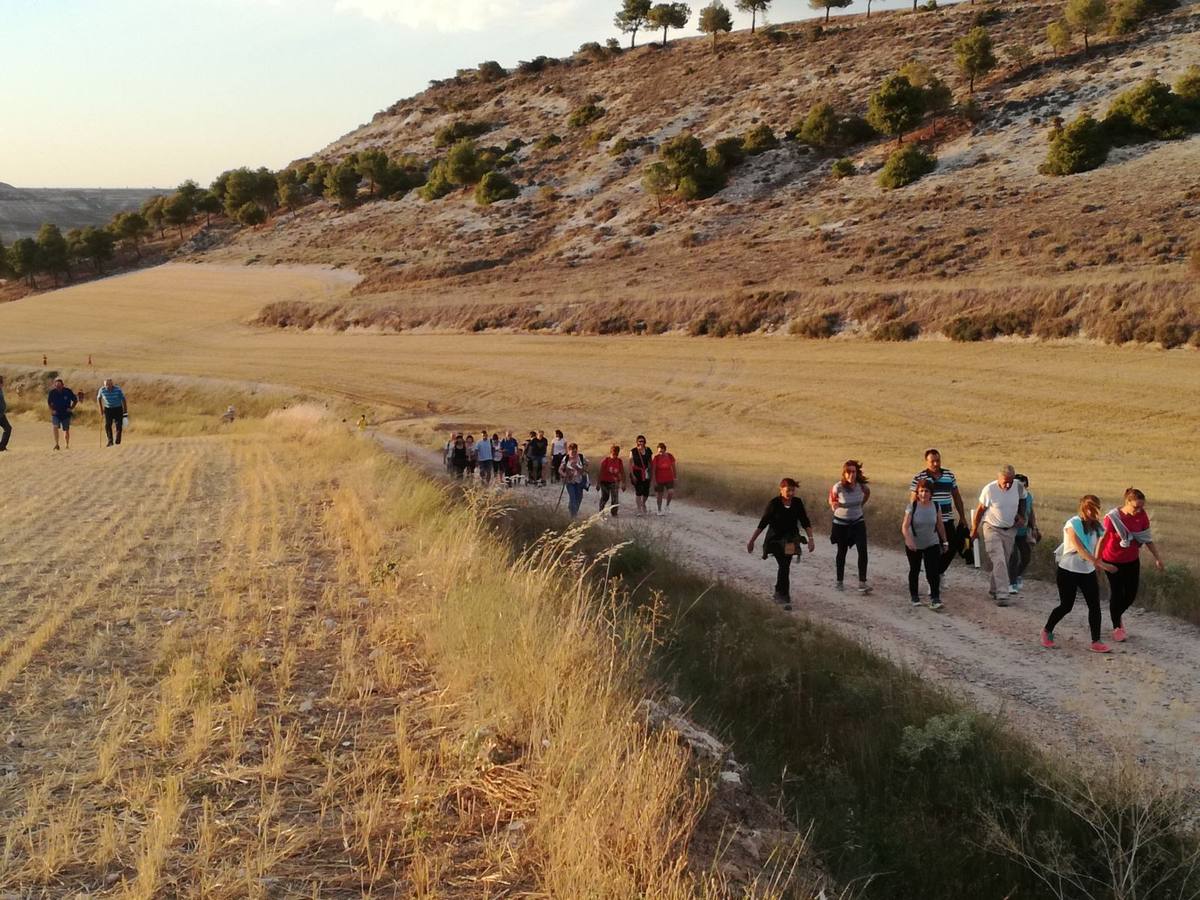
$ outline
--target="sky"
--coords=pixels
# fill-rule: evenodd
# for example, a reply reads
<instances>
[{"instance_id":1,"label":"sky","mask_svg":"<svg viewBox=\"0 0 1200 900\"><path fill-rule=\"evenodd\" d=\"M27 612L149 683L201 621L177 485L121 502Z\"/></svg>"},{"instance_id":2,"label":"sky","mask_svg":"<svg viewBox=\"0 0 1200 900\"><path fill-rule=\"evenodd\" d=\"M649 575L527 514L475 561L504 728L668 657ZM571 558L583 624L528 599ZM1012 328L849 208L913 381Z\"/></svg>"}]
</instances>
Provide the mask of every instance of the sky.
<instances>
[{"instance_id":1,"label":"sky","mask_svg":"<svg viewBox=\"0 0 1200 900\"><path fill-rule=\"evenodd\" d=\"M587 41L619 36L611 22L619 0L0 0L0 21L4 22L4 50L0 60L0 79L4 84L4 135L0 143L0 181L20 187L171 187L190 177L205 186L222 170L239 166L280 168L325 146L401 98L417 93L431 81L493 58L507 67L538 55L566 56ZM768 19L781 22L812 16L806 0L774 0ZM906 0L882 0L873 9L908 5ZM735 27L749 27L749 16L735 12ZM696 35L694 18L680 36ZM696 11L708 0L691 0ZM847 12L866 6L858 0Z\"/></svg>"}]
</instances>

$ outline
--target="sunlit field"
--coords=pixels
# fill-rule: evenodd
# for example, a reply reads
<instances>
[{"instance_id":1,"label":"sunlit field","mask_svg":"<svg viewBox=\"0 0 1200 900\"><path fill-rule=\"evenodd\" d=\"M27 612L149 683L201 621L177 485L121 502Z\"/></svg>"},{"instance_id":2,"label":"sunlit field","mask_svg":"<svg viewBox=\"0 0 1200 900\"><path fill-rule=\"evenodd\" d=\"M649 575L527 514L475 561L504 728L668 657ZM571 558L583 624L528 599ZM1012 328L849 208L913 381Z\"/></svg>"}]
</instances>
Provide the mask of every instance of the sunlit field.
<instances>
[{"instance_id":1,"label":"sunlit field","mask_svg":"<svg viewBox=\"0 0 1200 900\"><path fill-rule=\"evenodd\" d=\"M344 273L231 266L172 265L0 306L0 364L13 371L40 367L43 352L51 368L98 378L104 373L174 373L269 383L343 399L378 423L432 445L452 426L524 429L561 427L595 457L614 439L627 446L637 432L668 443L679 459L683 487L702 481L723 502L768 495L780 474L800 476L804 495L815 505L846 457L861 457L885 501L898 503L899 489L920 466L922 449L935 444L958 475L968 501L1005 461L1029 474L1050 525L1086 491L1114 505L1130 483L1147 491L1161 541L1173 558L1200 559L1184 537L1200 498L1200 445L1194 440L1200 417L1191 400L1200 393L1200 357L1190 350L1165 351L1082 344L806 341L784 335L723 339L664 337L565 337L520 335L321 333L260 330L243 324L267 301L345 296L350 280Z\"/></svg>"}]
</instances>

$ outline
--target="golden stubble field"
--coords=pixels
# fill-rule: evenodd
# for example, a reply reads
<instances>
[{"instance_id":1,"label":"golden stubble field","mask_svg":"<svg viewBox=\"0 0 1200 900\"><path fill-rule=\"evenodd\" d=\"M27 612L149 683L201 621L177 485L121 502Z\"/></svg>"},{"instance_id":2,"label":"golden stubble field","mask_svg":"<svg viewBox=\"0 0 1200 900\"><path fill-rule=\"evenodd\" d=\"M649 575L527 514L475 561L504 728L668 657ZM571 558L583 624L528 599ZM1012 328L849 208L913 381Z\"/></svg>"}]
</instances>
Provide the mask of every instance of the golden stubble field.
<instances>
[{"instance_id":1,"label":"golden stubble field","mask_svg":"<svg viewBox=\"0 0 1200 900\"><path fill-rule=\"evenodd\" d=\"M266 301L345 297L353 276L321 270L175 264L0 306L0 364L20 371L39 366L44 352L52 369L80 370L91 353L96 373L172 373L278 384L339 398L389 428L428 443L440 442L449 426L520 430L561 427L596 457L613 438L626 446L637 432L668 443L679 459L683 482L692 474L766 497L781 474L800 476L806 497L815 505L846 457L857 457L892 498L922 464L922 449L936 444L959 477L968 501L1005 461L1028 473L1046 511L1056 517L1086 491L1114 504L1130 483L1147 490L1163 544L1180 557L1195 557L1186 535L1200 500L1200 418L1193 401L1200 392L1200 359L1193 351L1164 351L1083 344L805 341L782 335L727 339L435 334L308 333L254 329L244 324Z\"/></svg>"}]
</instances>

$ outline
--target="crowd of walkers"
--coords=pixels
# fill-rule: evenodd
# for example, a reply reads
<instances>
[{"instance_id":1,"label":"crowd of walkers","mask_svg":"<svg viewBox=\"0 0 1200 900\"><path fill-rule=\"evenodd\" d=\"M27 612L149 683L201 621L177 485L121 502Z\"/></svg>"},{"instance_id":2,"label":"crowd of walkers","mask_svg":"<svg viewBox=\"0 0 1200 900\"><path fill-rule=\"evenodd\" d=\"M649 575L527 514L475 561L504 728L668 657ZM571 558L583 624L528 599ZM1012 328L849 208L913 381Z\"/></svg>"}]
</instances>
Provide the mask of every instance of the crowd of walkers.
<instances>
[{"instance_id":1,"label":"crowd of walkers","mask_svg":"<svg viewBox=\"0 0 1200 900\"><path fill-rule=\"evenodd\" d=\"M544 430L529 431L526 439L519 441L509 429L501 439L499 432L484 429L477 435L461 432L452 433L442 449L447 473L458 479L477 479L484 484L545 486L551 484L560 486L560 501L565 494L569 514L575 518L581 508L584 494L591 486L589 463L575 442L568 441L561 430L555 430L553 439L547 438ZM619 444L612 444L599 466L599 510L609 509L613 517L620 515L620 495L633 486L636 516L648 515L647 502L653 489L656 497L656 514L668 514L674 496L677 467L675 458L661 441L653 453L644 435L638 435L630 452L627 466Z\"/></svg>"},{"instance_id":2,"label":"crowd of walkers","mask_svg":"<svg viewBox=\"0 0 1200 900\"><path fill-rule=\"evenodd\" d=\"M72 421L82 396L67 386L62 378L55 378L46 396L54 444L52 450L70 449ZM103 422L108 447L121 444L125 427L128 423L128 402L121 388L109 377L103 381L96 394L96 403ZM0 451L7 451L13 427L7 417L7 405L4 395L4 378L0 374Z\"/></svg>"}]
</instances>

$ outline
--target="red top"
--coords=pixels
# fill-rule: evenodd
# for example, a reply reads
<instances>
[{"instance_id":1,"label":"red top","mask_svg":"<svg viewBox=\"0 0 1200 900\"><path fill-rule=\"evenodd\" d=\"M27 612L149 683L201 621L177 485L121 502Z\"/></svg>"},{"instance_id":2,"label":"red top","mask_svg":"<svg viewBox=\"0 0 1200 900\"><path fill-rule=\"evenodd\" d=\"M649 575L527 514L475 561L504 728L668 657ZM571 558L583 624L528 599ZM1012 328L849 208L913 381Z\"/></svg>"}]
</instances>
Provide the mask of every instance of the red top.
<instances>
[{"instance_id":1,"label":"red top","mask_svg":"<svg viewBox=\"0 0 1200 900\"><path fill-rule=\"evenodd\" d=\"M603 459L600 464L600 482L609 484L621 482L624 476L624 466L623 461L619 458L614 458L610 456Z\"/></svg>"},{"instance_id":2,"label":"red top","mask_svg":"<svg viewBox=\"0 0 1200 900\"><path fill-rule=\"evenodd\" d=\"M1120 544L1120 538L1106 515L1104 521L1104 532L1100 548L1100 558L1109 563L1129 563L1138 560L1141 545L1135 540L1131 541L1130 546L1123 548ZM1131 533L1149 529L1150 525L1148 516L1144 510L1131 516L1118 510L1121 521Z\"/></svg>"},{"instance_id":3,"label":"red top","mask_svg":"<svg viewBox=\"0 0 1200 900\"><path fill-rule=\"evenodd\" d=\"M652 462L653 472L655 481L660 483L671 482L675 481L675 459L673 455L668 452L655 455Z\"/></svg>"}]
</instances>

